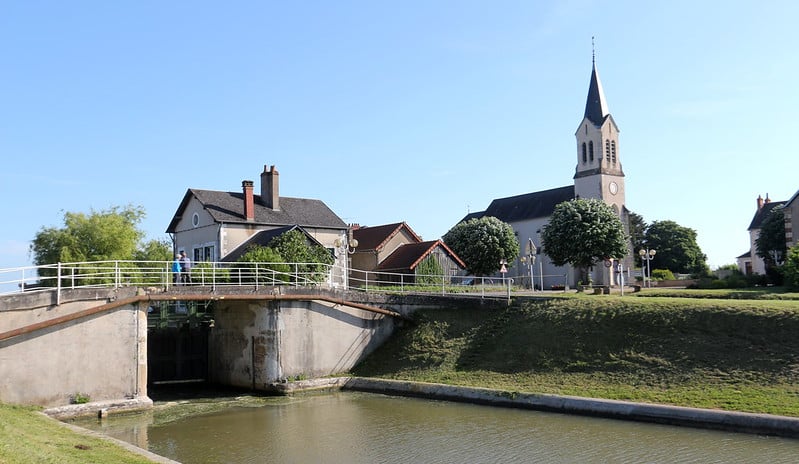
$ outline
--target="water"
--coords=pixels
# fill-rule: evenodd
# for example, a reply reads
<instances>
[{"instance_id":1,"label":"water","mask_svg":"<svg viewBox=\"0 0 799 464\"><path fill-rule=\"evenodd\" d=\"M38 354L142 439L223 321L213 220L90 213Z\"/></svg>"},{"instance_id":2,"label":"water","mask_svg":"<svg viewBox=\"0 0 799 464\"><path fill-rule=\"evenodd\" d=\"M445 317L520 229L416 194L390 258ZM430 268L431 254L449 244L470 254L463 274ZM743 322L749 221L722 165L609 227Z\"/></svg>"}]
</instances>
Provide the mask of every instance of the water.
<instances>
[{"instance_id":1,"label":"water","mask_svg":"<svg viewBox=\"0 0 799 464\"><path fill-rule=\"evenodd\" d=\"M799 461L799 440L720 432L455 403L359 393L342 392L321 396L255 399L246 404L240 402L216 411L179 417L198 405L191 403L159 411L129 416L114 416L99 423L95 420L77 422L82 426L99 430L185 464L202 463L480 463L513 462L568 463L786 463Z\"/></svg>"}]
</instances>

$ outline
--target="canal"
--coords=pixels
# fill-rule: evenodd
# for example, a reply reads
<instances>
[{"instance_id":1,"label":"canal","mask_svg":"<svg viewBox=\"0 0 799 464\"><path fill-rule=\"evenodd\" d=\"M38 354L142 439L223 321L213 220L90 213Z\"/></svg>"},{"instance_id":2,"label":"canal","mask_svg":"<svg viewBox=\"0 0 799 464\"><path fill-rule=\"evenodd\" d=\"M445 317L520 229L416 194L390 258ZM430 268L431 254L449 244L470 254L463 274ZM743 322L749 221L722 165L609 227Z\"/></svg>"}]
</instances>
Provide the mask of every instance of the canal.
<instances>
[{"instance_id":1,"label":"canal","mask_svg":"<svg viewBox=\"0 0 799 464\"><path fill-rule=\"evenodd\" d=\"M185 464L278 462L285 463L484 463L503 462L586 463L781 463L796 462L799 451L799 440L685 428L439 401L351 392L341 392L324 395L289 397L244 397L159 403L155 410L137 414L112 416L101 421L81 419L76 424L129 442Z\"/></svg>"}]
</instances>

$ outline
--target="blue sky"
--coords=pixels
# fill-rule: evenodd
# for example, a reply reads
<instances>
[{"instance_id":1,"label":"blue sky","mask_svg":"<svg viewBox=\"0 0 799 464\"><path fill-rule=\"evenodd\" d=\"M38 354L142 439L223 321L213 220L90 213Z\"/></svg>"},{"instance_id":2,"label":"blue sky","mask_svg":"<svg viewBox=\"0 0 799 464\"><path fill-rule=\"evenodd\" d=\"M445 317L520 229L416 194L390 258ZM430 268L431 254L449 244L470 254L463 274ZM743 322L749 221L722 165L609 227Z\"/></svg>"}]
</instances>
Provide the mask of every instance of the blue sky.
<instances>
[{"instance_id":1,"label":"blue sky","mask_svg":"<svg viewBox=\"0 0 799 464\"><path fill-rule=\"evenodd\" d=\"M596 36L596 59L611 113L621 130L619 153L626 174L627 206L648 221L671 220L698 231L698 240L712 267L730 263L749 247L747 231L758 194L785 201L799 189L796 172L799 45L795 28L799 2L451 1L224 2L62 2L36 0L4 2L0 16L0 214L4 226L0 241L0 268L29 265L28 244L42 226L62 226L63 211L85 212L130 204L143 206L148 215L141 225L150 238L161 238L187 188L240 191L242 179L256 180L264 165L276 165L281 175L281 195L322 199L345 221L367 225L404 221L426 239L437 239L469 211L484 210L492 199L571 184L577 159L574 133L583 115L591 68L591 37Z\"/></svg>"}]
</instances>

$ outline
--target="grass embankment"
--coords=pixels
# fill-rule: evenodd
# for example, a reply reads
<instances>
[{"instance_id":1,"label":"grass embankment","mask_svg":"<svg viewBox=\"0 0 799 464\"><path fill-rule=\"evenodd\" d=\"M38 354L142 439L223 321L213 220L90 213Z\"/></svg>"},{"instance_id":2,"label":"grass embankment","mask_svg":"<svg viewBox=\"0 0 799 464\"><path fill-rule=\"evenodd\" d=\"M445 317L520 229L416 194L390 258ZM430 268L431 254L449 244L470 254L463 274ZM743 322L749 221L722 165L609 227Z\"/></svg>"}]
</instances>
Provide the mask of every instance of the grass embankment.
<instances>
[{"instance_id":1,"label":"grass embankment","mask_svg":"<svg viewBox=\"0 0 799 464\"><path fill-rule=\"evenodd\" d=\"M49 463L69 464L88 463L112 463L149 464L153 462L105 440L76 433L38 413L36 408L0 404L0 464Z\"/></svg>"},{"instance_id":2,"label":"grass embankment","mask_svg":"<svg viewBox=\"0 0 799 464\"><path fill-rule=\"evenodd\" d=\"M415 316L417 322L403 329L353 371L355 375L484 387L513 391L557 394L799 416L799 301L724 300L598 296L527 302L496 311L477 307L419 311Z\"/></svg>"}]
</instances>

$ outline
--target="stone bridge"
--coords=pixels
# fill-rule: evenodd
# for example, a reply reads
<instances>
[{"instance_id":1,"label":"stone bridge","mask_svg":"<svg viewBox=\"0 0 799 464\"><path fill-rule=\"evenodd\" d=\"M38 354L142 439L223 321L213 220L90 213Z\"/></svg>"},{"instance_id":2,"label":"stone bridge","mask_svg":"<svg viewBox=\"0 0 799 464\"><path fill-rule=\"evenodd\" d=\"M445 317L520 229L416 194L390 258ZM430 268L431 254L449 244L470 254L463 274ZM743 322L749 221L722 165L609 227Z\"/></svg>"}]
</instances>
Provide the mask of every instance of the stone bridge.
<instances>
[{"instance_id":1,"label":"stone bridge","mask_svg":"<svg viewBox=\"0 0 799 464\"><path fill-rule=\"evenodd\" d=\"M59 293L47 290L0 296L0 402L38 405L52 407L88 400L92 402L125 400L142 403L149 402L147 387L157 383L201 381L268 391L274 383L289 379L318 377L347 371L381 344L416 306L436 306L430 297L392 296L297 287L219 288L188 287L161 288L130 287L63 290Z\"/></svg>"}]
</instances>

